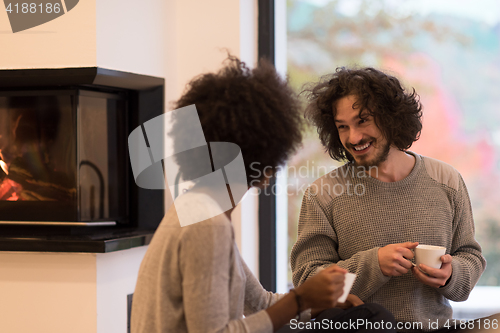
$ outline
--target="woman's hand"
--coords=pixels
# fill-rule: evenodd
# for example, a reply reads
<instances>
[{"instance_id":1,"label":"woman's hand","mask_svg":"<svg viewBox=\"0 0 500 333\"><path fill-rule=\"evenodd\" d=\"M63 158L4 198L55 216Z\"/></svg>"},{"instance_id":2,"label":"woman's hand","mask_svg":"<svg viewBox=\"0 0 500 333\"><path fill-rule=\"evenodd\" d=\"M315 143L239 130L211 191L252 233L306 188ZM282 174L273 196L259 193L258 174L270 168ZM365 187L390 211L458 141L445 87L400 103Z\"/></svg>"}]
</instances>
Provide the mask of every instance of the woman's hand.
<instances>
[{"instance_id":1,"label":"woman's hand","mask_svg":"<svg viewBox=\"0 0 500 333\"><path fill-rule=\"evenodd\" d=\"M341 268L335 265L332 265L308 279L299 287L295 289L298 294L301 298L303 302L301 309L301 311L309 308L322 309L328 309L336 306L338 298L342 295L345 277L347 270Z\"/></svg>"},{"instance_id":2,"label":"woman's hand","mask_svg":"<svg viewBox=\"0 0 500 333\"><path fill-rule=\"evenodd\" d=\"M312 313L316 314L322 311L322 309L326 309L334 307L337 303L338 298L342 295L345 277L347 271L335 265L333 265L323 270L310 278L292 292L288 294L266 310L271 320L275 332L284 325L290 321L299 311L303 311L310 308L314 308ZM296 294L300 299L300 309L297 301Z\"/></svg>"}]
</instances>

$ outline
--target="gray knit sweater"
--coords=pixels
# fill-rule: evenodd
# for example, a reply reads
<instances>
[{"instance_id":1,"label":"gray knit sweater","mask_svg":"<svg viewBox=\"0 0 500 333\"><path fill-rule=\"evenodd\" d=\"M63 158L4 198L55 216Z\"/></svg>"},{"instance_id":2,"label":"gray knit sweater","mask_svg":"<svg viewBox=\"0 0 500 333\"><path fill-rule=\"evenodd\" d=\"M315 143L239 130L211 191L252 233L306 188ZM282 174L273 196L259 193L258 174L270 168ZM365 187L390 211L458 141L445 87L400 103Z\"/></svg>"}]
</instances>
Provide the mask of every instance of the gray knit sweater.
<instances>
[{"instance_id":1,"label":"gray knit sweater","mask_svg":"<svg viewBox=\"0 0 500 333\"><path fill-rule=\"evenodd\" d=\"M481 253L481 249L474 237L474 226L469 197L464 183L459 173L452 167L437 160L413 154L416 160L414 168L406 178L397 182L382 182L361 172L349 163L316 180L304 194L299 221L298 239L292 250L291 259L294 285L298 286L317 272L318 268L328 266L335 263L351 272L356 273L357 277L351 292L366 302L379 303L393 313L397 321L414 323L421 322L424 330L429 330L429 322L439 321L440 328L453 315L448 299L455 301L465 301L485 268L486 263ZM431 245L445 246L453 258L452 263L453 272L451 278L443 288L433 288L418 281L411 272L399 277L383 276L378 261L378 249L386 245L408 241Z\"/></svg>"},{"instance_id":2,"label":"gray knit sweater","mask_svg":"<svg viewBox=\"0 0 500 333\"><path fill-rule=\"evenodd\" d=\"M154 236L141 265L134 295L131 322L131 333L155 333L166 332L179 333L188 332L192 333L239 332L269 333L274 330L268 313L263 310L284 296L265 291L261 285L248 268L241 257L234 241L233 227L224 213L202 222L181 227L173 205L167 213ZM206 212L221 212L220 208L208 195L190 192L176 199L176 206L201 215Z\"/></svg>"}]
</instances>

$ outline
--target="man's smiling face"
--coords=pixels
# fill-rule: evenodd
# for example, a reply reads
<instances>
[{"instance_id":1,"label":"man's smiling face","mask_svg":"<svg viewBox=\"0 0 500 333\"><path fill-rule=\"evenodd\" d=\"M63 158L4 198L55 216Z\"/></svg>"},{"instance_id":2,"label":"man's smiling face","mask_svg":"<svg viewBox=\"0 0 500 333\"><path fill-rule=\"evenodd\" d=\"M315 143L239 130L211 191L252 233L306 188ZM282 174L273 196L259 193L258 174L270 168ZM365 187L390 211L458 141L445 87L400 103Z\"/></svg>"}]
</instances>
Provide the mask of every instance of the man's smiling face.
<instances>
[{"instance_id":1,"label":"man's smiling face","mask_svg":"<svg viewBox=\"0 0 500 333\"><path fill-rule=\"evenodd\" d=\"M336 109L335 122L339 135L341 141L347 153L351 156L356 165L367 167L372 166L378 166L387 159L390 151L390 145L385 138L375 122L373 117L367 111L363 111L360 118L359 107L354 106L357 100L357 96L353 95L348 95L336 101L336 103L332 106Z\"/></svg>"}]
</instances>

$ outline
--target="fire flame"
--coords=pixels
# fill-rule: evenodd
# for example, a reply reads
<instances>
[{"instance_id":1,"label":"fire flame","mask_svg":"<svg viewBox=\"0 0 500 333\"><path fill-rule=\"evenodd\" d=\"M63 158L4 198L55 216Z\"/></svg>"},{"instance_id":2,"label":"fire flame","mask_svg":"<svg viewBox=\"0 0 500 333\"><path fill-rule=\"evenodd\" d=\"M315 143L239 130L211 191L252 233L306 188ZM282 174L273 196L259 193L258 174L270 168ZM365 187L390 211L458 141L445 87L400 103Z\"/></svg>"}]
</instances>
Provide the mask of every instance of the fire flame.
<instances>
[{"instance_id":1,"label":"fire flame","mask_svg":"<svg viewBox=\"0 0 500 333\"><path fill-rule=\"evenodd\" d=\"M6 163L2 160L0 160L0 167L5 173L7 175L9 174L8 169L8 167Z\"/></svg>"},{"instance_id":2,"label":"fire flame","mask_svg":"<svg viewBox=\"0 0 500 333\"><path fill-rule=\"evenodd\" d=\"M22 187L17 183L7 178L0 182L0 200L13 201L17 201L21 199L18 195L17 191L21 190L22 192ZM7 163L3 159L2 152L0 148L0 167L7 176L9 173L9 169Z\"/></svg>"},{"instance_id":3,"label":"fire flame","mask_svg":"<svg viewBox=\"0 0 500 333\"><path fill-rule=\"evenodd\" d=\"M19 199L18 195L16 194L18 193L13 192L11 196L12 197L10 197L5 200L10 201L18 201Z\"/></svg>"},{"instance_id":4,"label":"fire flame","mask_svg":"<svg viewBox=\"0 0 500 333\"><path fill-rule=\"evenodd\" d=\"M9 174L8 169L8 168L7 164L3 161L3 156L0 148L0 167L5 173L7 175Z\"/></svg>"}]
</instances>

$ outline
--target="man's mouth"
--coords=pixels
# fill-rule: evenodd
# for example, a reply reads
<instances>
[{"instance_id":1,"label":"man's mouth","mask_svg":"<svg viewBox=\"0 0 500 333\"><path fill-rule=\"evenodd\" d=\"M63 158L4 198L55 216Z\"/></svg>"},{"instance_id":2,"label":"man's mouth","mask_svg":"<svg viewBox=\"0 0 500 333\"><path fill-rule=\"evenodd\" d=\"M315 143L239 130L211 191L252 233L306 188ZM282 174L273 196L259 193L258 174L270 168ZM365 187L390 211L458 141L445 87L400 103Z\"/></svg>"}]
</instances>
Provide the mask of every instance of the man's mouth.
<instances>
[{"instance_id":1,"label":"man's mouth","mask_svg":"<svg viewBox=\"0 0 500 333\"><path fill-rule=\"evenodd\" d=\"M371 146L372 142L369 142L363 145L361 145L353 146L353 147L355 151L360 152L366 149Z\"/></svg>"}]
</instances>

